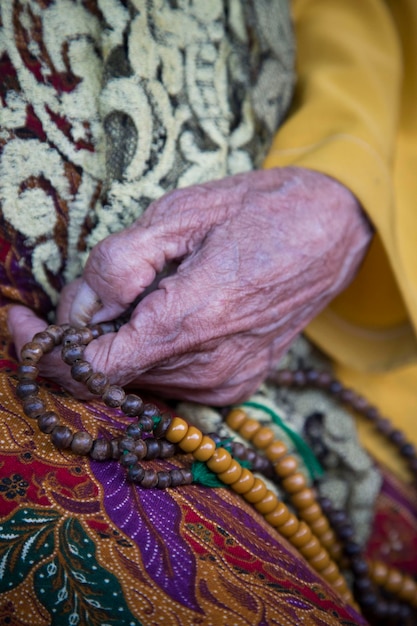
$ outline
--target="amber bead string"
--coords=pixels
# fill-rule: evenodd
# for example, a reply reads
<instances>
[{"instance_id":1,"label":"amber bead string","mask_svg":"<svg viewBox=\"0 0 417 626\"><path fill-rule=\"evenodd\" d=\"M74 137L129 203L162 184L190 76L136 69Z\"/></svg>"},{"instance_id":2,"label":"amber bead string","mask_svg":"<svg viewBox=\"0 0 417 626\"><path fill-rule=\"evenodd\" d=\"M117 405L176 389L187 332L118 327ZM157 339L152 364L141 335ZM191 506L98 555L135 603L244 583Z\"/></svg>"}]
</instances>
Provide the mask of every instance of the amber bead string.
<instances>
[{"instance_id":1,"label":"amber bead string","mask_svg":"<svg viewBox=\"0 0 417 626\"><path fill-rule=\"evenodd\" d=\"M335 561L341 563L343 558L347 561L354 576L355 597L359 605L364 608L366 613L376 618L393 619L408 619L411 615L410 608L395 599L387 600L381 598L376 586L380 586L390 593L395 593L405 602L411 601L410 586L414 589L416 606L417 608L417 587L411 578L404 576L393 568L386 568L386 578L382 581L382 575L375 577L375 568L364 559L360 545L355 541L353 528L345 512L333 510L329 500L317 501L314 489L308 487L305 477L300 471L297 458L290 454L284 442L276 440L272 429L266 426L262 426L258 420L250 418L242 408L235 408L226 417L227 425L258 449L265 450L268 457L273 463L273 467L281 485L289 497L291 503L297 511L299 517L308 523L310 528ZM269 452L274 445L274 456Z\"/></svg>"},{"instance_id":2,"label":"amber bead string","mask_svg":"<svg viewBox=\"0 0 417 626\"><path fill-rule=\"evenodd\" d=\"M302 520L297 519L286 506L269 490L261 479L239 464L224 447L219 447L217 442L180 418L171 419L168 415L161 415L157 406L143 401L137 394L126 394L122 388L111 384L104 374L94 372L91 366L83 357L85 346L103 333L117 331L123 321L116 321L79 329L52 325L23 347L18 372L17 396L22 399L25 415L37 420L41 431L50 434L53 444L59 449L68 449L77 454L88 455L95 460L118 459L127 469L129 478L143 487L174 487L192 482L192 472L186 468L160 472L142 467L138 461L171 457L179 448L185 453L191 453L197 461L205 462L221 481L239 493L259 511L267 521L292 543L315 569L349 602L355 604L346 582L331 557L339 559L342 552L352 560L352 571L361 570L361 576L356 571L356 577L365 593L365 607L372 596L364 581L369 571L377 583L415 607L417 586L414 580L380 564L369 566L362 559L361 566L353 540L338 542L312 490L307 487L304 476L298 470L295 457L290 456L283 442L274 440L273 432L247 417L242 411L236 410L229 414L228 423L264 453L267 463L258 455L252 456L258 465L257 471L270 471L271 464ZM137 422L128 426L125 435L109 440L94 437L83 431L72 433L68 427L59 425L59 418L54 411L48 411L39 395L39 386L36 381L39 372L37 364L40 358L62 343L62 359L70 366L73 378L85 384L92 394L99 395L107 406L120 408L127 416L137 417ZM411 445L393 429L365 399L344 388L326 373L282 370L279 374L282 380L276 382L290 386L312 385L325 389L368 417L401 449L401 453L415 466ZM380 608L378 614L384 613L384 619L407 612L403 606L386 603L385 613ZM346 535L346 519L341 536Z\"/></svg>"}]
</instances>

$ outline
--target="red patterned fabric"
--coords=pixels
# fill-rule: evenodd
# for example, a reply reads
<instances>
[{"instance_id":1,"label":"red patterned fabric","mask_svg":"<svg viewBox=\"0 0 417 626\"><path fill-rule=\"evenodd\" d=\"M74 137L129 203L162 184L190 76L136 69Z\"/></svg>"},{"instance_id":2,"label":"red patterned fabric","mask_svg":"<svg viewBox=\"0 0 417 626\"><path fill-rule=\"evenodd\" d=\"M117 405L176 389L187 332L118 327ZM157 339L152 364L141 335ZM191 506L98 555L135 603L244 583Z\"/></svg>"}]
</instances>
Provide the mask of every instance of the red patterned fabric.
<instances>
[{"instance_id":1,"label":"red patterned fabric","mask_svg":"<svg viewBox=\"0 0 417 626\"><path fill-rule=\"evenodd\" d=\"M121 466L114 462L98 462L57 450L24 413L16 396L16 359L6 326L7 305L13 302L23 303L44 316L52 311L55 297L68 277L68 260L82 253L93 222L89 210L80 211L87 197L92 207L101 193L101 180L93 158L98 142L96 113L72 100L83 80L71 64L97 53L100 43L98 25L103 19L98 3L88 0L67 3L50 0L26 3L17 0L1 3L5 47L0 58L1 85L0 93L7 116L0 134L2 189L0 227L0 623L12 626L186 625L290 625L343 626L365 625L364 619L338 596L249 504L226 488L210 488L194 485L164 490L147 490L129 483ZM376 524L368 551L374 556L384 556L411 572L416 566L416 511L410 503L411 494L388 478L378 503ZM41 394L49 408L59 413L62 423L76 430L85 429L94 436L112 437L130 424L130 419L98 402L84 403L75 400L53 384L43 381ZM66 36L54 59L50 50L51 30L43 32L42 12L46 10ZM71 13L88 14L82 32L71 34L66 17L53 14L58 5ZM162 462L165 468L191 463L185 458ZM31 223L22 218L28 205L33 206ZM67 236L76 221L78 237ZM74 44L79 56L71 56Z\"/></svg>"}]
</instances>

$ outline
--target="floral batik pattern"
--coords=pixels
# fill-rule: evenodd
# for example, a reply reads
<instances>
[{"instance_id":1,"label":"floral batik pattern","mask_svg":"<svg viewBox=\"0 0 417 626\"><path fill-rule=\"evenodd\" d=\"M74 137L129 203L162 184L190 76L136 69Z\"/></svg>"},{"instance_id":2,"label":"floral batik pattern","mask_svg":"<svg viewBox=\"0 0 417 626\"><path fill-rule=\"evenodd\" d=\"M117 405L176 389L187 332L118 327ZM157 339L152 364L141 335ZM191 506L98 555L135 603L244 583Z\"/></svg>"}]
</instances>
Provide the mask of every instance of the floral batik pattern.
<instances>
[{"instance_id":1,"label":"floral batik pattern","mask_svg":"<svg viewBox=\"0 0 417 626\"><path fill-rule=\"evenodd\" d=\"M1 98L0 167L0 623L15 626L280 625L349 626L366 624L362 617L336 594L251 506L226 488L210 488L195 484L163 490L141 488L127 481L124 468L114 462L99 462L58 450L24 413L16 394L16 356L6 328L7 305L20 302L51 319L61 286L79 274L90 249L99 240L138 218L151 201L174 188L259 167L274 133L287 112L292 90L294 48L286 0L207 0L187 1L133 0L5 0L0 3L1 28L0 43ZM395 563L404 565L417 538L416 515L406 494L387 479L379 497L373 489L371 501L377 503L378 545L369 545L370 554L394 546ZM101 437L115 437L130 423L130 418L98 401L83 403L72 398L56 385L43 380L40 393L48 407L58 413L62 424ZM185 455L171 460L149 462L151 467L189 466L191 460ZM388 533L394 511L404 544ZM361 481L372 474L364 455Z\"/></svg>"}]
</instances>

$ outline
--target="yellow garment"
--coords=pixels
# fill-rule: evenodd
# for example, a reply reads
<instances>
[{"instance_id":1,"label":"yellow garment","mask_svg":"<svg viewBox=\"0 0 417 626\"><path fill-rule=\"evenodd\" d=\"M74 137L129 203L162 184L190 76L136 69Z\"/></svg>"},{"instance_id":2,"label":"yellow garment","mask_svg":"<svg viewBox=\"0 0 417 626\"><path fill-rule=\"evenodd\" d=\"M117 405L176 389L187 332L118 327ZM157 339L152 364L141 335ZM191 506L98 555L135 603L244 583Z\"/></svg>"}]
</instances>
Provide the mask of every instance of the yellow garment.
<instances>
[{"instance_id":1,"label":"yellow garment","mask_svg":"<svg viewBox=\"0 0 417 626\"><path fill-rule=\"evenodd\" d=\"M311 339L339 363L339 373L344 380L358 388L417 443L417 433L413 423L417 423L417 366L405 365L416 358L417 298L417 211L414 205L417 198L417 0L293 0L292 5L297 46L297 86L291 113L277 135L264 167L295 165L319 171L338 179L356 195L375 227L377 233L362 267L355 280L308 328ZM402 367L393 373L377 373L395 367Z\"/></svg>"}]
</instances>

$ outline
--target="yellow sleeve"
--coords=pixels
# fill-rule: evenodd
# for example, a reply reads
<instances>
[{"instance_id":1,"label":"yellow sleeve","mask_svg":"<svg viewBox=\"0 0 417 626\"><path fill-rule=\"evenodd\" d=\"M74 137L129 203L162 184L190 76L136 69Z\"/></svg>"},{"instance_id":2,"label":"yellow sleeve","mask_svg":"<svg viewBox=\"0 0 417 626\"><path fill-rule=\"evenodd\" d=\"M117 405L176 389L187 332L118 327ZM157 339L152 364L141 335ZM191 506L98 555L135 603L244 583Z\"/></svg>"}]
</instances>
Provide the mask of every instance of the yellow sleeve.
<instances>
[{"instance_id":1,"label":"yellow sleeve","mask_svg":"<svg viewBox=\"0 0 417 626\"><path fill-rule=\"evenodd\" d=\"M294 165L320 171L337 179L353 191L375 226L377 233L364 263L355 280L307 329L309 337L336 360L356 369L375 370L386 369L417 357L417 342L414 330L417 326L417 261L417 175L417 0L293 0L292 7L297 48L297 84L292 109L276 137L265 163L265 168Z\"/></svg>"}]
</instances>

